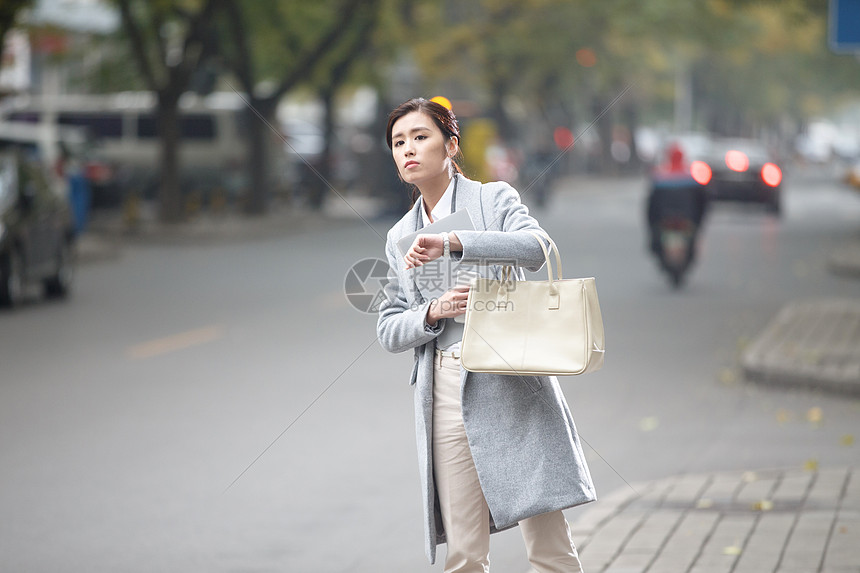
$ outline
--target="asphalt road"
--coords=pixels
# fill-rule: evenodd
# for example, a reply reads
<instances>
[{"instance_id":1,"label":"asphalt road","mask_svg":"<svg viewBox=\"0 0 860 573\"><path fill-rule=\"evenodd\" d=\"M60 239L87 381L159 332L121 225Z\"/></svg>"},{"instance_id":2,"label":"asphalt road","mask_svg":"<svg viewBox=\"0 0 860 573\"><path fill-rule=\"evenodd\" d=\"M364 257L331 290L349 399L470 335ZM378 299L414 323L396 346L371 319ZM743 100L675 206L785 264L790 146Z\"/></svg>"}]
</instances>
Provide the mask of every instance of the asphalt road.
<instances>
[{"instance_id":1,"label":"asphalt road","mask_svg":"<svg viewBox=\"0 0 860 573\"><path fill-rule=\"evenodd\" d=\"M409 369L411 354L389 355L375 342L375 317L353 310L343 294L344 275L360 259L382 256L387 221L347 221L305 234L213 246L125 246L119 259L81 267L73 299L66 302L35 302L0 318L0 570L22 572L317 572L440 571L424 560ZM760 211L719 207L707 222L700 260L686 288L674 293L646 252L642 213L643 181L591 182L558 194L548 209L534 212L561 247L567 276L596 276L607 334L606 366L599 373L561 381L583 438L599 494L676 473L857 463L858 452L846 437L860 433L860 400L814 392L757 387L738 379L737 355L785 303L810 296L856 296L860 282L827 273L825 259L830 250L860 231L860 197L831 183L811 180L788 181L782 221ZM517 530L494 536L491 555L496 573L521 573L528 568Z\"/></svg>"}]
</instances>

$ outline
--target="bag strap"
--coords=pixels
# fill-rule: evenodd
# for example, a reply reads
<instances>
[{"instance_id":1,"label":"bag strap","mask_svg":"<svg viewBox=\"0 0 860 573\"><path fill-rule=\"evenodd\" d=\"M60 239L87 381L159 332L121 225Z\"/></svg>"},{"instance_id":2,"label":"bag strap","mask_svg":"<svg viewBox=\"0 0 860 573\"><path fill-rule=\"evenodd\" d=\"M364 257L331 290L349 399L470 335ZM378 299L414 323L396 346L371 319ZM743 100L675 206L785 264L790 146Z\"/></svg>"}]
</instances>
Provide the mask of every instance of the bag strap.
<instances>
[{"instance_id":1,"label":"bag strap","mask_svg":"<svg viewBox=\"0 0 860 573\"><path fill-rule=\"evenodd\" d=\"M557 245L547 233L542 230L538 231L529 229L528 232L538 239L538 241L544 253L547 267L548 277L551 285L553 281L552 272L552 266L550 261L549 252L550 251L554 251L556 264L556 270L557 280L562 280L562 264L560 254ZM550 246L549 250L541 239L545 239Z\"/></svg>"},{"instance_id":2,"label":"bag strap","mask_svg":"<svg viewBox=\"0 0 860 573\"><path fill-rule=\"evenodd\" d=\"M552 266L550 261L549 250L554 251L555 255L557 280L562 281L562 273L560 253L556 244L544 231L526 230L538 240L545 257L549 282L548 303L548 309L552 310L556 310L560 308L559 288L552 276ZM500 287L497 295L502 302L507 299L509 287L512 287L513 281L516 276L513 266L509 265L505 265L502 269L502 275L500 283ZM550 249L548 250L542 239L544 239L549 243Z\"/></svg>"},{"instance_id":3,"label":"bag strap","mask_svg":"<svg viewBox=\"0 0 860 573\"><path fill-rule=\"evenodd\" d=\"M555 256L557 280L562 280L562 264L560 254L557 245L545 231L541 230L539 231L529 229L525 231L535 236L544 254L547 268L548 277L550 285L553 285L554 281L552 274L552 266L549 254L550 251L554 252ZM513 265L505 265L502 269L502 273L501 280L503 284L514 280L516 276ZM550 247L548 250L542 239L546 240Z\"/></svg>"}]
</instances>

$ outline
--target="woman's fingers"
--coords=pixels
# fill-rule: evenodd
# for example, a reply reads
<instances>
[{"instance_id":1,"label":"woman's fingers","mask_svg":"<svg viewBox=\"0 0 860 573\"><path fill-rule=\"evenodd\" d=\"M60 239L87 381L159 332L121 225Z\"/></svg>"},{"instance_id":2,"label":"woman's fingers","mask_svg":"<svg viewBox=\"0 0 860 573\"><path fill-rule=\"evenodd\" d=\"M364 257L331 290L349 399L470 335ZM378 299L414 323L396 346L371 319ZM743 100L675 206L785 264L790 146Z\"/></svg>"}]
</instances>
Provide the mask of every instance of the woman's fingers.
<instances>
[{"instance_id":1,"label":"woman's fingers","mask_svg":"<svg viewBox=\"0 0 860 573\"><path fill-rule=\"evenodd\" d=\"M407 269L416 267L430 261L430 257L424 253L425 249L413 246L404 258L407 264Z\"/></svg>"},{"instance_id":2,"label":"woman's fingers","mask_svg":"<svg viewBox=\"0 0 860 573\"><path fill-rule=\"evenodd\" d=\"M462 298L466 298L468 295L470 289L470 285L456 285L451 288L451 292L456 293L453 295Z\"/></svg>"}]
</instances>

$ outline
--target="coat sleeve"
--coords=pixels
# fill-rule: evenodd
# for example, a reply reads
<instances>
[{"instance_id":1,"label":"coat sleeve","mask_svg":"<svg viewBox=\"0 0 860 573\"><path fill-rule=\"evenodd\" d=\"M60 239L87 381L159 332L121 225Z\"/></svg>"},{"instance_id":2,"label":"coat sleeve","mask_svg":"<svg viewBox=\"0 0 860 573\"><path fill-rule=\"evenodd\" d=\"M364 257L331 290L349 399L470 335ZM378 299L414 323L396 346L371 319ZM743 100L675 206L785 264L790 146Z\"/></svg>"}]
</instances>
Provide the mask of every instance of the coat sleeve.
<instances>
[{"instance_id":1,"label":"coat sleeve","mask_svg":"<svg viewBox=\"0 0 860 573\"><path fill-rule=\"evenodd\" d=\"M384 298L380 305L377 327L378 338L383 348L392 353L397 353L426 344L438 336L444 328L446 321L440 320L434 328L427 325L425 319L430 300L420 304L410 305L403 291L398 270L404 263L397 253L394 241L389 234L386 246L386 253L389 267L386 284L384 288Z\"/></svg>"},{"instance_id":2,"label":"coat sleeve","mask_svg":"<svg viewBox=\"0 0 860 573\"><path fill-rule=\"evenodd\" d=\"M461 261L469 263L498 262L508 263L512 262L533 272L540 270L545 263L545 258L542 250L535 237L526 230L543 231L536 219L529 215L528 208L521 202L519 193L512 187L505 183L485 185L484 192L492 195L484 201L490 206L485 216L487 230L479 231L455 231L463 247Z\"/></svg>"}]
</instances>

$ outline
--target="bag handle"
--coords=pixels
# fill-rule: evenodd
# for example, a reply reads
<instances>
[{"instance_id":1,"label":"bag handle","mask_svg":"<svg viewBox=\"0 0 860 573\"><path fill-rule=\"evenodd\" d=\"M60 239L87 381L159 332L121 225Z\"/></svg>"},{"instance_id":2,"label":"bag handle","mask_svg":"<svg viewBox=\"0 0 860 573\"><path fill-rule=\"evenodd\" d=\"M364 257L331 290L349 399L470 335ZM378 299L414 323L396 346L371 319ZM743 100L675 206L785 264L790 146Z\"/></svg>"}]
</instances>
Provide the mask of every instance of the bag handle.
<instances>
[{"instance_id":1,"label":"bag handle","mask_svg":"<svg viewBox=\"0 0 860 573\"><path fill-rule=\"evenodd\" d=\"M525 230L536 238L544 254L546 263L549 283L552 285L554 281L552 274L552 266L549 254L550 251L554 252L556 265L556 280L562 280L562 264L560 254L557 245L549 235L545 231ZM502 274L501 281L505 283L513 280L516 276L513 265L505 265L502 269ZM549 250L541 239L545 239L549 244Z\"/></svg>"},{"instance_id":2,"label":"bag handle","mask_svg":"<svg viewBox=\"0 0 860 573\"><path fill-rule=\"evenodd\" d=\"M552 267L549 252L554 250L556 265L556 274L558 282L562 280L562 265L559 251L557 246L550 236L544 231L531 230L526 230L536 238L544 254L546 263L549 282L549 294L548 309L555 310L560 307L560 300L558 287L552 276ZM516 274L512 265L505 265L502 269L502 278L498 294L499 300L507 300L508 282L512 283ZM542 239L546 240L550 247L548 250Z\"/></svg>"},{"instance_id":3,"label":"bag handle","mask_svg":"<svg viewBox=\"0 0 860 573\"><path fill-rule=\"evenodd\" d=\"M544 253L546 262L549 281L552 285L553 281L552 272L552 267L549 256L549 252L550 251L554 251L556 264L556 270L557 280L562 280L562 264L560 254L557 245L549 235L545 231L526 230L531 234L538 239L538 241ZM545 239L550 246L549 251L548 250L541 239Z\"/></svg>"}]
</instances>

